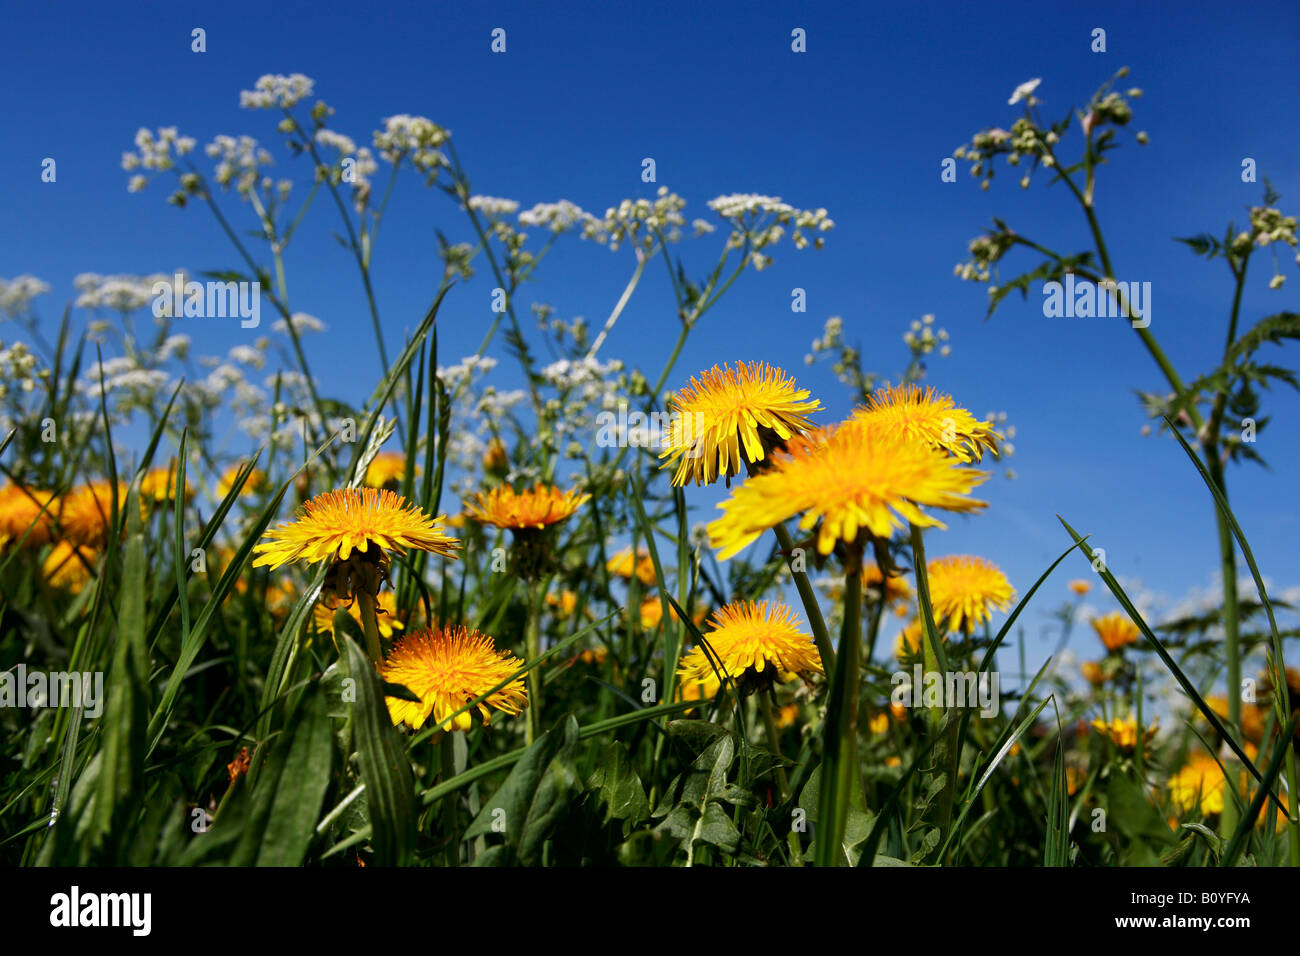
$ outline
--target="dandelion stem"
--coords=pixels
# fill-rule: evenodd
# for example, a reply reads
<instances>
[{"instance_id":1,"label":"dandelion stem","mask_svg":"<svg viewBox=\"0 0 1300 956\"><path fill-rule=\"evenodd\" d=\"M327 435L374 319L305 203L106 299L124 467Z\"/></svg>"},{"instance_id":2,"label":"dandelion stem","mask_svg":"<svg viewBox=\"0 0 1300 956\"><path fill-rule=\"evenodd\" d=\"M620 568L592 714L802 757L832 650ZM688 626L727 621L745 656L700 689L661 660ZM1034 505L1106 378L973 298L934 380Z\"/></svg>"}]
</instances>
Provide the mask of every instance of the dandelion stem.
<instances>
[{"instance_id":1,"label":"dandelion stem","mask_svg":"<svg viewBox=\"0 0 1300 956\"><path fill-rule=\"evenodd\" d=\"M790 560L794 548L793 541L788 530L783 523L777 523L773 528L783 554L791 569L791 573L805 610L822 661L823 671L829 679L835 665L835 652L814 590L806 572L802 566L795 568Z\"/></svg>"},{"instance_id":2,"label":"dandelion stem","mask_svg":"<svg viewBox=\"0 0 1300 956\"><path fill-rule=\"evenodd\" d=\"M358 590L356 597L358 603L366 644L367 652L376 667L382 666L383 658L378 629L375 597L364 590Z\"/></svg>"},{"instance_id":3,"label":"dandelion stem","mask_svg":"<svg viewBox=\"0 0 1300 956\"><path fill-rule=\"evenodd\" d=\"M770 693L759 693L759 708L771 751L781 760L780 734L774 717ZM788 802L790 796L790 789L788 777L783 763L778 762L775 768L775 776L782 803ZM791 853L791 866L801 866L802 848L797 833L792 826L787 833L787 840Z\"/></svg>"},{"instance_id":4,"label":"dandelion stem","mask_svg":"<svg viewBox=\"0 0 1300 956\"><path fill-rule=\"evenodd\" d=\"M843 866L848 862L842 847L850 808L861 803L860 773L857 763L857 727L861 630L862 544L849 544L844 567L845 580L843 624L831 691L832 697L826 718L828 747L823 759L819 801L818 865Z\"/></svg>"},{"instance_id":5,"label":"dandelion stem","mask_svg":"<svg viewBox=\"0 0 1300 956\"><path fill-rule=\"evenodd\" d=\"M527 629L526 635L528 664L534 662L541 654L540 618L541 586L539 581L531 581L528 588ZM534 667L526 674L526 681L528 697L528 718L526 726L526 744L531 745L541 733L542 685L539 668Z\"/></svg>"}]
</instances>

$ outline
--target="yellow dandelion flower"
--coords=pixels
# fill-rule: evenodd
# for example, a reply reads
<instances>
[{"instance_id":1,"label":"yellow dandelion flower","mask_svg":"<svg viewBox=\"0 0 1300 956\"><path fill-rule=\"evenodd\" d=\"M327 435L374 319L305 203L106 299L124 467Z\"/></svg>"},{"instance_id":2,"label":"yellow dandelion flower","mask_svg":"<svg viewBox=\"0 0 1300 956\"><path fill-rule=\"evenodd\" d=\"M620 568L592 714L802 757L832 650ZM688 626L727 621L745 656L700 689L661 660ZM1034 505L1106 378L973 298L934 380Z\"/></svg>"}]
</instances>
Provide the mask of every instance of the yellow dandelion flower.
<instances>
[{"instance_id":1,"label":"yellow dandelion flower","mask_svg":"<svg viewBox=\"0 0 1300 956\"><path fill-rule=\"evenodd\" d=\"M508 471L509 465L508 453L504 442L499 438L494 437L490 441L482 457L481 462L485 473L495 476L502 476Z\"/></svg>"},{"instance_id":2,"label":"yellow dandelion flower","mask_svg":"<svg viewBox=\"0 0 1300 956\"><path fill-rule=\"evenodd\" d=\"M959 461L900 435L846 424L792 439L786 453L775 456L771 467L733 491L730 499L719 506L725 514L708 525L710 543L724 560L739 552L767 529L802 512L799 528L806 532L820 522L816 545L820 554L829 554L839 540L853 541L863 529L884 540L907 521L921 527L945 527L941 521L921 510L921 506L968 512L985 507L987 503L966 497L974 486L985 480L988 474L960 466Z\"/></svg>"},{"instance_id":3,"label":"yellow dandelion flower","mask_svg":"<svg viewBox=\"0 0 1300 956\"><path fill-rule=\"evenodd\" d=\"M1102 735L1109 738L1112 744L1123 753L1131 754L1136 751L1138 743L1138 726L1135 716L1131 713L1127 718L1117 719L1108 722L1098 719L1091 721L1092 728ZM1154 724L1142 732L1142 741L1144 751L1159 728Z\"/></svg>"},{"instance_id":4,"label":"yellow dandelion flower","mask_svg":"<svg viewBox=\"0 0 1300 956\"><path fill-rule=\"evenodd\" d=\"M575 592L566 589L558 593L548 592L546 596L546 603L557 617L564 618L571 616L575 612L578 598Z\"/></svg>"},{"instance_id":5,"label":"yellow dandelion flower","mask_svg":"<svg viewBox=\"0 0 1300 956\"><path fill-rule=\"evenodd\" d=\"M74 488L59 502L57 524L61 538L75 545L101 550L107 546L112 514L113 488L108 481L96 481ZM127 488L120 484L117 490L119 509L124 504Z\"/></svg>"},{"instance_id":6,"label":"yellow dandelion flower","mask_svg":"<svg viewBox=\"0 0 1300 956\"><path fill-rule=\"evenodd\" d=\"M906 662L923 656L924 644L924 629L923 622L918 618L912 621L900 631L895 640L895 655L900 662ZM946 641L946 635L940 633L940 641Z\"/></svg>"},{"instance_id":7,"label":"yellow dandelion flower","mask_svg":"<svg viewBox=\"0 0 1300 956\"><path fill-rule=\"evenodd\" d=\"M729 364L703 372L667 402L673 419L660 458L668 458L662 468L676 467L671 483L675 486L709 484L738 474L743 464L763 461L771 450L815 425L804 416L821 408L821 403L795 384L781 369L760 362L738 363L734 371Z\"/></svg>"},{"instance_id":8,"label":"yellow dandelion flower","mask_svg":"<svg viewBox=\"0 0 1300 956\"><path fill-rule=\"evenodd\" d=\"M868 732L873 735L882 735L888 732L890 721L890 714L884 710L874 714L868 718L867 725Z\"/></svg>"},{"instance_id":9,"label":"yellow dandelion flower","mask_svg":"<svg viewBox=\"0 0 1300 956\"><path fill-rule=\"evenodd\" d=\"M796 704L791 704L780 707L775 717L776 725L778 729L783 729L796 723L800 716L800 707Z\"/></svg>"},{"instance_id":10,"label":"yellow dandelion flower","mask_svg":"<svg viewBox=\"0 0 1300 956\"><path fill-rule=\"evenodd\" d=\"M881 594L884 602L904 601L910 597L911 589L900 573L884 578L880 568L874 563L867 563L864 567L862 573L862 582L864 589L872 589Z\"/></svg>"},{"instance_id":11,"label":"yellow dandelion flower","mask_svg":"<svg viewBox=\"0 0 1300 956\"><path fill-rule=\"evenodd\" d=\"M1073 766L1065 766L1065 772L1067 793L1070 797L1075 795L1086 779L1086 775L1080 768Z\"/></svg>"},{"instance_id":12,"label":"yellow dandelion flower","mask_svg":"<svg viewBox=\"0 0 1300 956\"><path fill-rule=\"evenodd\" d=\"M725 670L743 690L762 683L789 682L798 676L822 673L820 658L812 638L800 630L789 606L762 601L730 603L714 613L710 631L705 636L708 645ZM721 682L703 646L693 648L682 660L678 672L683 687L698 684L704 697L712 697L720 688Z\"/></svg>"},{"instance_id":13,"label":"yellow dandelion flower","mask_svg":"<svg viewBox=\"0 0 1300 956\"><path fill-rule=\"evenodd\" d=\"M440 730L468 730L472 724L472 709L451 720L453 713L508 678L523 666L523 662L505 652L497 651L491 637L460 627L418 631L400 638L390 652L380 672L386 682L403 685L420 698L420 703L391 697L386 699L394 724L405 722L417 730L432 716ZM511 715L518 715L528 703L523 677L505 685L476 706L485 724L490 722L489 706Z\"/></svg>"},{"instance_id":14,"label":"yellow dandelion flower","mask_svg":"<svg viewBox=\"0 0 1300 956\"><path fill-rule=\"evenodd\" d=\"M152 469L142 477L140 487L140 495L142 499L157 505L168 503L174 501L176 496L177 469L174 461L169 467ZM185 497L188 501L194 494L188 486L185 490Z\"/></svg>"},{"instance_id":15,"label":"yellow dandelion flower","mask_svg":"<svg viewBox=\"0 0 1300 956\"><path fill-rule=\"evenodd\" d=\"M642 602L639 615L640 625L643 630L656 630L662 622L663 612L662 603L658 597L647 597Z\"/></svg>"},{"instance_id":16,"label":"yellow dandelion flower","mask_svg":"<svg viewBox=\"0 0 1300 956\"><path fill-rule=\"evenodd\" d=\"M655 630L662 624L663 616L663 605L658 596L649 596L643 599L640 609L640 621L642 630ZM702 626L708 615L707 608L701 607L692 612L692 620L697 626ZM674 609L673 614L675 619L678 615Z\"/></svg>"},{"instance_id":17,"label":"yellow dandelion flower","mask_svg":"<svg viewBox=\"0 0 1300 956\"><path fill-rule=\"evenodd\" d=\"M53 493L25 487L17 484L6 484L0 491L0 547L22 542L24 546L37 547L49 543L53 516L57 509L57 503L51 504Z\"/></svg>"},{"instance_id":18,"label":"yellow dandelion flower","mask_svg":"<svg viewBox=\"0 0 1300 956\"><path fill-rule=\"evenodd\" d=\"M1108 651L1114 652L1125 646L1136 643L1139 633L1137 625L1126 615L1118 611L1114 611L1106 615L1094 617L1090 623Z\"/></svg>"},{"instance_id":19,"label":"yellow dandelion flower","mask_svg":"<svg viewBox=\"0 0 1300 956\"><path fill-rule=\"evenodd\" d=\"M264 540L252 549L259 554L252 565L276 568L300 560L314 563L324 560L347 561L354 551L360 554L368 552L372 544L383 554L415 549L452 557L460 542L443 534L440 524L446 516L431 518L419 508L392 492L366 488L326 492L306 502L295 520L267 532Z\"/></svg>"},{"instance_id":20,"label":"yellow dandelion flower","mask_svg":"<svg viewBox=\"0 0 1300 956\"><path fill-rule=\"evenodd\" d=\"M1067 588L1074 594L1081 597L1090 593L1092 586L1087 580L1075 579L1068 582Z\"/></svg>"},{"instance_id":21,"label":"yellow dandelion flower","mask_svg":"<svg viewBox=\"0 0 1300 956\"><path fill-rule=\"evenodd\" d=\"M1260 742L1263 737L1268 712L1266 708L1262 708L1257 705L1242 706L1240 718L1242 736L1248 741ZM1225 723L1229 715L1228 702L1225 697L1217 695L1205 696L1205 701L1209 706ZM1201 716L1198 710L1197 715Z\"/></svg>"},{"instance_id":22,"label":"yellow dandelion flower","mask_svg":"<svg viewBox=\"0 0 1300 956\"><path fill-rule=\"evenodd\" d=\"M98 556L92 549L84 547L77 547L66 541L59 541L52 548L43 563L43 572L47 581L52 587L74 593L79 593L91 579L92 575L91 569L96 567Z\"/></svg>"},{"instance_id":23,"label":"yellow dandelion flower","mask_svg":"<svg viewBox=\"0 0 1300 956\"><path fill-rule=\"evenodd\" d=\"M608 649L604 647L600 647L592 649L585 649L578 654L578 658L582 663L598 666L604 663L608 657Z\"/></svg>"},{"instance_id":24,"label":"yellow dandelion flower","mask_svg":"<svg viewBox=\"0 0 1300 956\"><path fill-rule=\"evenodd\" d=\"M891 715L896 722L902 722L906 720L908 716L908 709L906 705L901 702L891 701L890 706L890 711Z\"/></svg>"},{"instance_id":25,"label":"yellow dandelion flower","mask_svg":"<svg viewBox=\"0 0 1300 956\"><path fill-rule=\"evenodd\" d=\"M991 610L1005 611L1010 605L1016 592L1000 569L986 559L964 555L958 555L934 559L927 566L931 603L937 627L970 633L975 627L991 621Z\"/></svg>"},{"instance_id":26,"label":"yellow dandelion flower","mask_svg":"<svg viewBox=\"0 0 1300 956\"><path fill-rule=\"evenodd\" d=\"M381 452L376 455L367 468L363 482L365 486L379 489L388 488L394 491L404 478L406 467L406 458L401 452ZM415 472L418 476L421 470L417 464Z\"/></svg>"},{"instance_id":27,"label":"yellow dandelion flower","mask_svg":"<svg viewBox=\"0 0 1300 956\"><path fill-rule=\"evenodd\" d=\"M977 420L969 411L957 405L951 396L937 393L933 387L904 384L893 388L881 388L854 412L853 420L869 427L879 427L942 450L964 462L979 461L986 449L996 456L998 436L990 422Z\"/></svg>"},{"instance_id":28,"label":"yellow dandelion flower","mask_svg":"<svg viewBox=\"0 0 1300 956\"><path fill-rule=\"evenodd\" d=\"M895 755L890 755L885 757L884 762L884 766L892 768L899 767L901 766L901 760L899 756Z\"/></svg>"},{"instance_id":29,"label":"yellow dandelion flower","mask_svg":"<svg viewBox=\"0 0 1300 956\"><path fill-rule=\"evenodd\" d=\"M634 555L631 547L625 547L607 562L606 569L613 575L629 580L634 576L644 585L648 586L656 584L656 578L653 561L647 552L638 552Z\"/></svg>"},{"instance_id":30,"label":"yellow dandelion flower","mask_svg":"<svg viewBox=\"0 0 1300 956\"><path fill-rule=\"evenodd\" d=\"M489 491L476 494L474 500L465 502L468 513L481 523L514 530L541 529L567 519L591 498L590 494L581 493L575 488L565 493L555 487L538 483L533 489L516 493L509 485L497 486Z\"/></svg>"},{"instance_id":31,"label":"yellow dandelion flower","mask_svg":"<svg viewBox=\"0 0 1300 956\"><path fill-rule=\"evenodd\" d=\"M1097 662L1086 661L1081 664L1081 673L1084 679L1090 684L1095 687L1099 687L1105 684L1107 676L1101 664Z\"/></svg>"},{"instance_id":32,"label":"yellow dandelion flower","mask_svg":"<svg viewBox=\"0 0 1300 956\"><path fill-rule=\"evenodd\" d=\"M404 624L397 618L396 595L390 591L383 591L376 596L376 622L379 633L384 640L392 640L396 631L404 629ZM334 616L337 609L329 607L327 601L318 601L312 610L313 620L318 631L334 638ZM361 617L361 606L359 602L351 602L346 608L349 614L357 623L359 627L364 627ZM270 593L268 588L268 604L270 597Z\"/></svg>"},{"instance_id":33,"label":"yellow dandelion flower","mask_svg":"<svg viewBox=\"0 0 1300 956\"><path fill-rule=\"evenodd\" d=\"M217 496L219 500L225 498L234 486L243 465L232 465L223 471L218 481L217 488ZM259 469L253 469L249 474L241 490L241 494L251 495L261 491L266 487L267 481L266 473Z\"/></svg>"},{"instance_id":34,"label":"yellow dandelion flower","mask_svg":"<svg viewBox=\"0 0 1300 956\"><path fill-rule=\"evenodd\" d=\"M1197 751L1189 758L1189 762L1170 778L1167 785L1172 802L1182 813L1198 812L1204 815L1221 814L1224 804L1225 779L1223 771L1213 757Z\"/></svg>"}]
</instances>

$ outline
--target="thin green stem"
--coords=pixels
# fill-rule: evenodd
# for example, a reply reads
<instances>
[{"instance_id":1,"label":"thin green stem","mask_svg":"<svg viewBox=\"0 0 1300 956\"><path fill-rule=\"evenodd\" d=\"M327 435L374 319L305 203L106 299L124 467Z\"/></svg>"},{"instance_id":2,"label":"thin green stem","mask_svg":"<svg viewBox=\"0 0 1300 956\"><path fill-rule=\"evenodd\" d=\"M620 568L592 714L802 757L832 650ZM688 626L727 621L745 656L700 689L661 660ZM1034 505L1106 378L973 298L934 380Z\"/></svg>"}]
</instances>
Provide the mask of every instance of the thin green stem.
<instances>
[{"instance_id":1,"label":"thin green stem","mask_svg":"<svg viewBox=\"0 0 1300 956\"><path fill-rule=\"evenodd\" d=\"M368 655L377 668L382 666L383 658L378 629L375 597L360 588L356 594Z\"/></svg>"},{"instance_id":2,"label":"thin green stem","mask_svg":"<svg viewBox=\"0 0 1300 956\"><path fill-rule=\"evenodd\" d=\"M822 662L823 672L829 678L835 666L835 652L818 602L816 593L806 572L802 567L795 568L792 561L794 546L792 538L784 522L774 525L773 530L777 538L784 560L790 568L793 579L808 618Z\"/></svg>"},{"instance_id":3,"label":"thin green stem","mask_svg":"<svg viewBox=\"0 0 1300 956\"><path fill-rule=\"evenodd\" d=\"M769 693L758 693L759 707L770 749L778 758L783 759L780 746L780 734L776 722ZM792 827L787 834L787 840L791 853L791 866L801 866L802 848L797 833ZM783 763L777 763L775 770L776 779L781 799L783 803L789 800L790 792L788 777Z\"/></svg>"},{"instance_id":4,"label":"thin green stem","mask_svg":"<svg viewBox=\"0 0 1300 956\"><path fill-rule=\"evenodd\" d=\"M527 649L527 659L530 664L541 655L540 617L541 613L541 586L539 581L531 581L528 587L528 600L526 633ZM531 745L541 733L542 685L539 668L535 667L526 674L526 686L528 694L528 718L526 728L526 743Z\"/></svg>"}]
</instances>

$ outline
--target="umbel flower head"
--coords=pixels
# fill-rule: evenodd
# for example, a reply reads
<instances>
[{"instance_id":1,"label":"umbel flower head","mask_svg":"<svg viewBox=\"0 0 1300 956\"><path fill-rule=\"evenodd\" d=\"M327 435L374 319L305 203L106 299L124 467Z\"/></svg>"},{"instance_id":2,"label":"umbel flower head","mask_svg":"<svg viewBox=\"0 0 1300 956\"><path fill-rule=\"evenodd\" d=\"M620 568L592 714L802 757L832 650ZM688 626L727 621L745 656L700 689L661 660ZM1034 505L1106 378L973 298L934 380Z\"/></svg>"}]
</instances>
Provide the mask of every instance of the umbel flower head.
<instances>
[{"instance_id":1,"label":"umbel flower head","mask_svg":"<svg viewBox=\"0 0 1300 956\"><path fill-rule=\"evenodd\" d=\"M739 473L742 464L763 462L771 450L782 446L790 438L815 426L804 416L822 407L818 400L813 399L780 369L758 362L737 364L736 369L714 366L669 399L669 409L673 414L669 435L659 457L670 459L661 467L677 466L671 482L675 486L710 484L722 477L728 479Z\"/></svg>"},{"instance_id":2,"label":"umbel flower head","mask_svg":"<svg viewBox=\"0 0 1300 956\"><path fill-rule=\"evenodd\" d=\"M893 388L881 388L854 412L853 420L863 425L896 431L940 449L964 462L980 461L986 448L996 456L998 436L990 422L977 420L969 411L957 405L951 396L936 393L933 387L922 388L913 384L904 384Z\"/></svg>"},{"instance_id":3,"label":"umbel flower head","mask_svg":"<svg viewBox=\"0 0 1300 956\"><path fill-rule=\"evenodd\" d=\"M387 569L388 553L415 549L453 557L459 542L441 532L445 515L433 518L391 491L363 488L326 492L304 503L295 520L267 532L264 540L253 548L259 554L252 566L269 566L273 569L302 559L310 563L329 560L334 564L328 588L346 600L358 587L375 596L379 583Z\"/></svg>"},{"instance_id":4,"label":"umbel flower head","mask_svg":"<svg viewBox=\"0 0 1300 956\"><path fill-rule=\"evenodd\" d=\"M516 493L509 485L500 485L487 492L478 492L472 500L465 502L467 512L481 523L513 530L543 529L568 518L590 499L590 494L581 493L575 488L565 493L554 487L539 483L532 489Z\"/></svg>"},{"instance_id":5,"label":"umbel flower head","mask_svg":"<svg viewBox=\"0 0 1300 956\"><path fill-rule=\"evenodd\" d=\"M417 730L432 716L440 730L468 730L472 724L472 709L451 718L452 714L505 680L522 667L522 661L496 649L491 637L461 627L438 628L415 632L398 639L380 670L385 681L403 685L420 698L420 703L391 697L385 698L394 724L405 722ZM490 723L490 706L510 715L518 715L527 704L527 695L523 678L519 678L498 689L477 705L484 723Z\"/></svg>"},{"instance_id":6,"label":"umbel flower head","mask_svg":"<svg viewBox=\"0 0 1300 956\"><path fill-rule=\"evenodd\" d=\"M713 663L703 645L696 647L683 658L678 670L684 699L709 699L717 693L721 685L719 673L713 666L716 662L736 681L742 695L779 681L788 682L801 675L823 673L820 658L811 636L799 630L790 607L781 603L742 601L724 606L715 612L705 639L715 658Z\"/></svg>"},{"instance_id":7,"label":"umbel flower head","mask_svg":"<svg viewBox=\"0 0 1300 956\"><path fill-rule=\"evenodd\" d=\"M1113 611L1106 615L1094 617L1090 623L1109 652L1115 652L1127 645L1136 643L1139 633L1139 629L1128 616L1119 611Z\"/></svg>"},{"instance_id":8,"label":"umbel flower head","mask_svg":"<svg viewBox=\"0 0 1300 956\"><path fill-rule=\"evenodd\" d=\"M961 555L935 559L927 564L927 574L935 623L938 628L968 633L975 627L991 621L991 610L1005 611L1015 596L1015 591L1001 570L993 563L983 558Z\"/></svg>"},{"instance_id":9,"label":"umbel flower head","mask_svg":"<svg viewBox=\"0 0 1300 956\"><path fill-rule=\"evenodd\" d=\"M902 434L847 423L791 439L786 452L775 455L770 467L733 491L731 498L719 506L725 514L708 525L711 546L720 550L719 557L725 559L739 552L767 529L802 512L799 528L806 532L818 524L817 550L829 555L838 541L853 542L864 529L883 541L906 521L920 527L945 527L941 521L921 510L921 505L966 513L985 507L985 503L967 497L973 487L985 480L988 474L960 466L960 461Z\"/></svg>"}]
</instances>

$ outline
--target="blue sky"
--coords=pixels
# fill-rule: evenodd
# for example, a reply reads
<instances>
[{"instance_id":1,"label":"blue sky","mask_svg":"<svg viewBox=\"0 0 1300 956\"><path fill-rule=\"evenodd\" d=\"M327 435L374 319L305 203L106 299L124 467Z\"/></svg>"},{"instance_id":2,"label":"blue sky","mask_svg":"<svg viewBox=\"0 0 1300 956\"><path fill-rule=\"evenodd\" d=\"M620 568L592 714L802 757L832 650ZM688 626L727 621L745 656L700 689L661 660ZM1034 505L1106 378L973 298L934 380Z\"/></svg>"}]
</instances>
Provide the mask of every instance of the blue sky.
<instances>
[{"instance_id":1,"label":"blue sky","mask_svg":"<svg viewBox=\"0 0 1300 956\"><path fill-rule=\"evenodd\" d=\"M9 10L0 84L7 148L0 152L2 276L34 273L55 287L42 312L53 323L78 274L231 268L235 256L205 210L169 208L159 187L129 196L119 162L139 126L175 125L204 144L218 133L249 133L277 151L276 175L309 175L279 148L272 114L238 109L238 95L264 73L307 73L336 112L332 126L364 144L383 116L420 113L449 128L477 192L532 203L566 198L593 212L664 185L688 199L686 217L709 216L705 201L731 191L774 194L799 207L826 207L837 224L821 252L778 247L773 268L745 276L693 334L668 385L715 363L749 358L783 365L828 406L827 418L849 411L848 398L824 364L807 370L802 359L828 316L841 316L867 367L896 376L906 358L900 338L909 322L931 312L952 337L953 355L930 362L930 381L978 414L1002 409L1016 427L1015 481L995 477L985 488L987 515L957 521L928 545L932 553L973 552L995 559L1023 591L1068 542L1055 513L1092 535L1118 573L1174 598L1208 583L1217 564L1211 500L1175 443L1138 434L1144 420L1133 390L1161 388L1159 373L1124 321L1043 318L1036 293L984 321L985 289L951 274L995 214L1044 244L1072 252L1088 243L1079 211L1062 187L1021 189L1004 167L988 193L962 167L955 185L940 182L939 162L978 129L1015 121L1007 99L1015 85L1037 76L1046 116L1061 117L1125 64L1144 93L1123 146L1102 173L1096 202L1119 278L1153 282L1153 331L1186 379L1209 370L1220 356L1231 287L1225 266L1198 260L1171 238L1243 224L1263 185L1240 182L1241 159L1251 156L1282 194L1283 213L1300 209L1292 84L1300 10L1290 3L1182 6L1177 14L1109 2L1065 11L1040 3L844 9L846 4L716 4L268 5L231 4L27 5ZM330 324L307 348L325 393L360 399L380 371L359 283L345 251L332 240L333 210L318 202L287 258L293 306ZM432 230L463 240L468 229L451 202L408 177L400 183L376 253L375 278L389 349L420 317L439 275ZM1274 418L1256 446L1273 467L1233 469L1231 498L1266 575L1281 587L1300 583L1295 550L1298 397L1278 392L1264 398ZM631 257L566 238L527 295L598 326L631 274ZM666 277L652 269L604 351L657 374L676 336ZM443 361L473 353L486 327L490 281L482 274L453 292L439 321ZM1243 306L1243 325L1297 304L1294 253L1281 257L1286 287L1270 292L1268 255L1256 256ZM193 326L196 353L222 353L254 332ZM696 275L712 265L718 239L687 242L681 252ZM1076 557L1037 610L1058 604L1066 579L1088 571ZM790 313L790 289L808 290L808 313ZM507 54L489 52L492 28L507 29ZM656 158L658 184L640 182L641 159ZM57 183L39 181L42 158L58 160ZM190 52L191 28L207 30L207 53ZM1092 28L1107 29L1107 53L1090 52ZM807 53L790 52L790 31L807 30ZM1033 636L1041 619L1032 607L1026 621ZM1132 143L1137 129L1149 132L1150 146ZM228 197L230 215L248 215Z\"/></svg>"}]
</instances>

